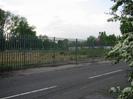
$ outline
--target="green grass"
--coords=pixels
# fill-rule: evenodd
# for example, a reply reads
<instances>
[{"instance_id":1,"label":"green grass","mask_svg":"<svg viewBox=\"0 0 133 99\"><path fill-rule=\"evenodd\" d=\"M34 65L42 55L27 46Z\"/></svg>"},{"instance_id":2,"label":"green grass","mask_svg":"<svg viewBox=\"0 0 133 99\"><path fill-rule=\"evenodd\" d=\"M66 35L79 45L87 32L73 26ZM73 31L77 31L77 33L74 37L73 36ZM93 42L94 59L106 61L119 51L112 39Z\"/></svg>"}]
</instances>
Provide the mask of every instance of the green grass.
<instances>
[{"instance_id":1,"label":"green grass","mask_svg":"<svg viewBox=\"0 0 133 99\"><path fill-rule=\"evenodd\" d=\"M78 55L79 53L79 57L81 55L85 56L89 58L96 57L104 57L105 55L109 50L102 48L91 48L87 49L83 49L79 50Z\"/></svg>"}]
</instances>

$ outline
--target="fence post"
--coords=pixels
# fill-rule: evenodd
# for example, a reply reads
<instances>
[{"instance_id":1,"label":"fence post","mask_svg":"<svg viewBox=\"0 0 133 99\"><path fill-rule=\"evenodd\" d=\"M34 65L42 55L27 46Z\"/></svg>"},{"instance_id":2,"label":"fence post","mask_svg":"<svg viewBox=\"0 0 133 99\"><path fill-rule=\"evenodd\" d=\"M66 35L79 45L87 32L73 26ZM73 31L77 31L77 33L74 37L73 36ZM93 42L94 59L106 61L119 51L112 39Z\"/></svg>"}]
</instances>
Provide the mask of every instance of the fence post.
<instances>
[{"instance_id":1,"label":"fence post","mask_svg":"<svg viewBox=\"0 0 133 99\"><path fill-rule=\"evenodd\" d=\"M53 57L52 55L53 62L53 66L55 63L55 38L54 36L53 43Z\"/></svg>"},{"instance_id":2,"label":"fence post","mask_svg":"<svg viewBox=\"0 0 133 99\"><path fill-rule=\"evenodd\" d=\"M23 36L23 40L24 48L23 47L24 51L24 67L23 65L24 69L26 64L26 58L25 60L26 56L26 47L25 42L26 44L26 38L27 40L26 36Z\"/></svg>"},{"instance_id":3,"label":"fence post","mask_svg":"<svg viewBox=\"0 0 133 99\"><path fill-rule=\"evenodd\" d=\"M76 37L76 41L75 52L75 59L77 65L78 63L78 39Z\"/></svg>"}]
</instances>

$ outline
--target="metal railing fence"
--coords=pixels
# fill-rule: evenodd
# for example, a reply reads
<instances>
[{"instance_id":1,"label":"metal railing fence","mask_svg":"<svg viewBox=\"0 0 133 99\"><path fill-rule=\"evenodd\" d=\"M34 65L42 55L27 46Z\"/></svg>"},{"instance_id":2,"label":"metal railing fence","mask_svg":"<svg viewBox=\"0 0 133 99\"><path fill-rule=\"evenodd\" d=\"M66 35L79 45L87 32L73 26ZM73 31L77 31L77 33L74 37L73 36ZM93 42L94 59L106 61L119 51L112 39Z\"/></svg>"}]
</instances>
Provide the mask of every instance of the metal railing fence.
<instances>
[{"instance_id":1,"label":"metal railing fence","mask_svg":"<svg viewBox=\"0 0 133 99\"><path fill-rule=\"evenodd\" d=\"M79 60L83 60L88 59L90 54L92 54L88 49L87 45L85 40L73 39L55 38L57 37L49 38L45 36L31 36L29 35L15 36L8 34L5 35L0 37L0 72L4 71L8 71L13 70L25 68L41 66L52 66L61 64L74 63L78 63Z\"/></svg>"}]
</instances>

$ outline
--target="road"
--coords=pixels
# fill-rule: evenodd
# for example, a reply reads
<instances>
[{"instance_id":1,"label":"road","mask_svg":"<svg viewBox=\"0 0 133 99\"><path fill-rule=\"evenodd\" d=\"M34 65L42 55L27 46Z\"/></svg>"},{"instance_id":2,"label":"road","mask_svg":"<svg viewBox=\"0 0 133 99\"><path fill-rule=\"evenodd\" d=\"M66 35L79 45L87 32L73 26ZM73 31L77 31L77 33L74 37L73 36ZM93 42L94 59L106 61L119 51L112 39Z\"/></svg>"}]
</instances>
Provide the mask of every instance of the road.
<instances>
[{"instance_id":1,"label":"road","mask_svg":"<svg viewBox=\"0 0 133 99\"><path fill-rule=\"evenodd\" d=\"M40 68L41 72L33 72L33 73L29 71L29 73L21 72L21 74L2 78L1 76L0 80L0 99L113 99L109 96L108 91L108 90L111 86L126 85L127 83L127 77L126 79L127 73L127 68L126 64L122 63L120 64L114 65L109 62L101 62L97 63L86 63L73 66L69 66L69 68L54 69L47 71L44 70Z\"/></svg>"}]
</instances>

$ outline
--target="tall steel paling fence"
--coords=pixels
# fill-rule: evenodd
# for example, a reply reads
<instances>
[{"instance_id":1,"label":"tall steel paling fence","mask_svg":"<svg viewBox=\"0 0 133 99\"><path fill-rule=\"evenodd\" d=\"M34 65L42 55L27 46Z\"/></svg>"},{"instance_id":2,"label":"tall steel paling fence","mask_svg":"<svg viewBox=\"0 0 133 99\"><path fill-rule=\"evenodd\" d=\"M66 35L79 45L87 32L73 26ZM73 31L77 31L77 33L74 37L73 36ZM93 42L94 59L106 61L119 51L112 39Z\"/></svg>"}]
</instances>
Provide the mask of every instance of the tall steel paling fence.
<instances>
[{"instance_id":1,"label":"tall steel paling fence","mask_svg":"<svg viewBox=\"0 0 133 99\"><path fill-rule=\"evenodd\" d=\"M1 36L0 39L0 72L5 71L7 71L19 69L32 67L47 66L53 66L61 64L76 63L78 63L79 60L84 60L88 58L89 52L86 52L88 48L87 47L87 43L86 45L85 40L73 39L69 39L59 38L53 37L49 38L46 36L31 36L29 35L15 36L7 34L8 35Z\"/></svg>"}]
</instances>

